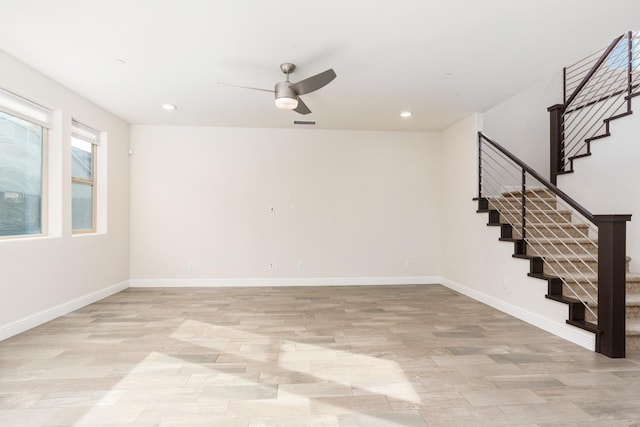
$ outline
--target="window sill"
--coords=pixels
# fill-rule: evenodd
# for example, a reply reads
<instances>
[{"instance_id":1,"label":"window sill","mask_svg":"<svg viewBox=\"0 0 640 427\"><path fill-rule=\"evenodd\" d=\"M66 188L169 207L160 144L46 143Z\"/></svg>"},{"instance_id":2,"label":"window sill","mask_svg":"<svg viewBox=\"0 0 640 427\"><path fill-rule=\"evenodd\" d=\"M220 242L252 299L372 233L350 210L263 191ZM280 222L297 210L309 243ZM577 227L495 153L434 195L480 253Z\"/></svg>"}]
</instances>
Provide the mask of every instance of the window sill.
<instances>
[{"instance_id":1,"label":"window sill","mask_svg":"<svg viewBox=\"0 0 640 427\"><path fill-rule=\"evenodd\" d=\"M30 235L8 236L4 236L0 237L0 245L4 242L16 242L33 241L48 240L57 239L62 236L56 235L45 235L39 234L41 235Z\"/></svg>"},{"instance_id":2,"label":"window sill","mask_svg":"<svg viewBox=\"0 0 640 427\"><path fill-rule=\"evenodd\" d=\"M106 235L106 233L105 232L93 231L89 231L83 232L85 231L81 232L73 232L71 235L72 239L73 238L79 237L78 238L84 237L99 236Z\"/></svg>"}]
</instances>

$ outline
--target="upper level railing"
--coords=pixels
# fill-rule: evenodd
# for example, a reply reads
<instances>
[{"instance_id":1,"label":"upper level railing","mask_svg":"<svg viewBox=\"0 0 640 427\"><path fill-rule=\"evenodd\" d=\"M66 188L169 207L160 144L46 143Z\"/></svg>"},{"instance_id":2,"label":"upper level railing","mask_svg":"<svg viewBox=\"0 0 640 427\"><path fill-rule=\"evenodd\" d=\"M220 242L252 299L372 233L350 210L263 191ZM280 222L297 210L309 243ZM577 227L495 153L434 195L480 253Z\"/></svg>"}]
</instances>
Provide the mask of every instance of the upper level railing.
<instances>
[{"instance_id":1,"label":"upper level railing","mask_svg":"<svg viewBox=\"0 0 640 427\"><path fill-rule=\"evenodd\" d=\"M640 94L640 32L630 32L618 36L606 47L564 69L564 103L550 107L551 116L551 181L555 183L557 174L573 170L573 160L590 154L590 142L609 135L609 121L631 113L631 98Z\"/></svg>"},{"instance_id":2,"label":"upper level railing","mask_svg":"<svg viewBox=\"0 0 640 427\"><path fill-rule=\"evenodd\" d=\"M565 193L503 147L479 131L478 138L478 199L489 212L491 223L501 226L501 238L516 242L516 256L532 259L532 276L548 280L550 284L548 297L571 304L569 323L596 332L596 350L611 357L624 357L625 347L625 284L626 268L625 241L625 222L630 219L630 215L594 215Z\"/></svg>"}]
</instances>

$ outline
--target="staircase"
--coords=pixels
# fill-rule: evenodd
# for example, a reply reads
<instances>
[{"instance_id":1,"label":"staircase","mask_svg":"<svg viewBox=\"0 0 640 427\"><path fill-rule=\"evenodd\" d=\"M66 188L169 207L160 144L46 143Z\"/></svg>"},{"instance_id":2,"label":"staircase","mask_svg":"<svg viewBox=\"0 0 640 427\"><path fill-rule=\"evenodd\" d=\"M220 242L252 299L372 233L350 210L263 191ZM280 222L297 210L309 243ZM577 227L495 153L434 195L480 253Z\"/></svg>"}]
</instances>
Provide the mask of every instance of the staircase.
<instances>
[{"instance_id":1,"label":"staircase","mask_svg":"<svg viewBox=\"0 0 640 427\"><path fill-rule=\"evenodd\" d=\"M629 273L629 260L626 256L626 223L632 215L594 215L499 144L479 131L478 136L478 211L488 214L488 226L500 227L500 240L514 243L514 257L529 260L530 266L529 276L547 281L547 298L568 305L567 323L595 334L597 351L611 357L625 357L626 351L640 351L640 275Z\"/></svg>"},{"instance_id":2,"label":"staircase","mask_svg":"<svg viewBox=\"0 0 640 427\"><path fill-rule=\"evenodd\" d=\"M478 212L488 213L488 226L500 227L500 240L514 243L514 257L529 260L530 266L529 276L547 281L547 298L568 305L568 324L594 333L596 337L596 351L611 357L625 357L626 352L640 352L640 275L629 272L629 259L626 255L626 223L632 215L594 215L557 187L557 175L573 173L575 160L590 156L593 142L610 136L610 122L632 114L632 99L640 94L640 33L630 31L619 36L603 49L564 69L564 102L550 107L550 181L544 178L503 147L479 131L478 138L478 197Z\"/></svg>"},{"instance_id":3,"label":"staircase","mask_svg":"<svg viewBox=\"0 0 640 427\"><path fill-rule=\"evenodd\" d=\"M558 206L557 196L545 188L528 190L526 196L526 216L528 223L527 236L522 237L522 191L508 191L500 193L497 197L487 198L477 212L488 213L488 226L501 227L500 241L514 242L514 258L528 259L530 263L529 276L548 281L547 298L568 305L569 314L567 323L598 334L597 318L598 306L597 265L598 243L596 237L590 237L590 227L586 224L574 221L572 217L572 211ZM626 311L625 347L627 352L640 352L640 274L629 273L629 257L625 258Z\"/></svg>"}]
</instances>

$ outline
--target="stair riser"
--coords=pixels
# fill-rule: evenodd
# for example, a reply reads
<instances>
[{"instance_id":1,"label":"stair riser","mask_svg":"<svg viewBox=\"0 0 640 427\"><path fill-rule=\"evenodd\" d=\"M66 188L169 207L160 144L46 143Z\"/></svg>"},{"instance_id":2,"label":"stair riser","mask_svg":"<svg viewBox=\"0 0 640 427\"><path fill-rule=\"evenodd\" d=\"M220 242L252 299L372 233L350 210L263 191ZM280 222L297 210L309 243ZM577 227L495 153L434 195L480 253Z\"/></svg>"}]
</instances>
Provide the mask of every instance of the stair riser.
<instances>
[{"instance_id":1,"label":"stair riser","mask_svg":"<svg viewBox=\"0 0 640 427\"><path fill-rule=\"evenodd\" d=\"M571 227L567 228L560 228L555 226L551 226L547 228L539 228L527 227L526 232L527 237L539 238L541 237L554 238L565 238L578 237L582 238L587 237L588 231L586 227L581 227L575 228ZM514 237L517 233L517 237L520 238L520 226L514 226Z\"/></svg>"},{"instance_id":2,"label":"stair riser","mask_svg":"<svg viewBox=\"0 0 640 427\"><path fill-rule=\"evenodd\" d=\"M631 319L639 319L640 317L640 306L635 305L633 306L627 306L626 309L626 318Z\"/></svg>"},{"instance_id":3,"label":"stair riser","mask_svg":"<svg viewBox=\"0 0 640 427\"><path fill-rule=\"evenodd\" d=\"M576 261L577 262L561 261L553 261L545 262L543 272L547 274L556 276L575 275L582 273L586 275L592 275L597 273L597 263L593 261L585 261L584 262Z\"/></svg>"},{"instance_id":4,"label":"stair riser","mask_svg":"<svg viewBox=\"0 0 640 427\"><path fill-rule=\"evenodd\" d=\"M631 294L629 293L633 293L635 294L640 293L640 282L626 282L626 293ZM578 283L579 284L585 289L590 289L591 287L592 286L587 283L582 281L580 281L571 285L578 287ZM562 295L570 296L569 292ZM563 285L563 290L563 291L567 291L564 288L567 285Z\"/></svg>"},{"instance_id":5,"label":"stair riser","mask_svg":"<svg viewBox=\"0 0 640 427\"><path fill-rule=\"evenodd\" d=\"M626 292L629 293L640 293L640 282L627 282L626 285Z\"/></svg>"},{"instance_id":6,"label":"stair riser","mask_svg":"<svg viewBox=\"0 0 640 427\"><path fill-rule=\"evenodd\" d=\"M626 351L627 353L634 352L639 352L640 350L640 336L635 335L631 336L627 335L626 338Z\"/></svg>"},{"instance_id":7,"label":"stair riser","mask_svg":"<svg viewBox=\"0 0 640 427\"><path fill-rule=\"evenodd\" d=\"M589 244L580 245L576 243L527 243L527 253L531 255L560 254L570 254L581 255L590 254L597 255L597 246Z\"/></svg>"},{"instance_id":8,"label":"stair riser","mask_svg":"<svg viewBox=\"0 0 640 427\"><path fill-rule=\"evenodd\" d=\"M628 319L638 319L640 316L640 307L636 306L627 306L625 312L625 317ZM587 310L585 310L585 317L588 322L596 323L595 317ZM597 306L591 308L597 315Z\"/></svg>"},{"instance_id":9,"label":"stair riser","mask_svg":"<svg viewBox=\"0 0 640 427\"><path fill-rule=\"evenodd\" d=\"M544 271L546 274L559 276L563 277L565 274L578 275L581 273L585 275L593 275L598 273L597 262L592 260L576 261L552 260L544 263ZM626 264L626 272L629 272L630 261L628 258Z\"/></svg>"},{"instance_id":10,"label":"stair riser","mask_svg":"<svg viewBox=\"0 0 640 427\"><path fill-rule=\"evenodd\" d=\"M591 305L593 305L595 300L597 303L597 292L593 289L592 285L586 284L581 284L582 288L573 282L571 285L571 289L565 284L563 284L562 291L564 296L579 299L587 302ZM571 290L572 288L575 292L575 295ZM588 293L590 297L584 296Z\"/></svg>"},{"instance_id":11,"label":"stair riser","mask_svg":"<svg viewBox=\"0 0 640 427\"><path fill-rule=\"evenodd\" d=\"M526 211L525 215L527 222L540 223L552 223L563 224L571 222L571 213L555 212ZM521 222L521 211L501 210L500 217L500 222L513 224Z\"/></svg>"},{"instance_id":12,"label":"stair riser","mask_svg":"<svg viewBox=\"0 0 640 427\"><path fill-rule=\"evenodd\" d=\"M516 212L521 211L522 207L521 199L517 198L500 198L502 199L490 200L489 205L490 209L517 211ZM553 210L557 209L557 203L555 199L545 199L538 198L534 199L527 199L525 206L530 209L539 210Z\"/></svg>"}]
</instances>

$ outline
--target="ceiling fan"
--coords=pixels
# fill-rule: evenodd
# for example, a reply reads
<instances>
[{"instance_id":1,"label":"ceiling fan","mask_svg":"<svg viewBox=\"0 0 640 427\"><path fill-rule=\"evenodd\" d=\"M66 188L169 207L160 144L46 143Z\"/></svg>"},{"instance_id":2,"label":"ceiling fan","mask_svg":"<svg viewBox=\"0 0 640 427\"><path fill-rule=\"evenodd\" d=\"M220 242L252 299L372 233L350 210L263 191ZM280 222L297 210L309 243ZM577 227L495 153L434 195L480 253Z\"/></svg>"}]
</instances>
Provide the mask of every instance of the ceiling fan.
<instances>
[{"instance_id":1,"label":"ceiling fan","mask_svg":"<svg viewBox=\"0 0 640 427\"><path fill-rule=\"evenodd\" d=\"M286 76L286 80L275 84L275 89L271 90L251 87L234 85L218 82L218 84L229 86L269 92L275 93L275 101L276 107L283 109L288 109L304 115L311 113L311 111L299 96L313 92L329 84L337 76L333 69L329 69L325 71L295 83L289 81L290 74L296 69L295 64L289 63L283 63L279 67Z\"/></svg>"}]
</instances>

